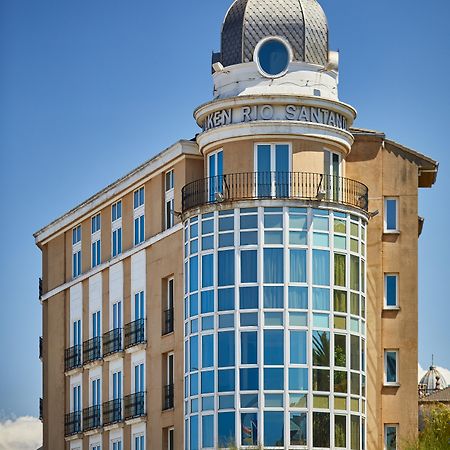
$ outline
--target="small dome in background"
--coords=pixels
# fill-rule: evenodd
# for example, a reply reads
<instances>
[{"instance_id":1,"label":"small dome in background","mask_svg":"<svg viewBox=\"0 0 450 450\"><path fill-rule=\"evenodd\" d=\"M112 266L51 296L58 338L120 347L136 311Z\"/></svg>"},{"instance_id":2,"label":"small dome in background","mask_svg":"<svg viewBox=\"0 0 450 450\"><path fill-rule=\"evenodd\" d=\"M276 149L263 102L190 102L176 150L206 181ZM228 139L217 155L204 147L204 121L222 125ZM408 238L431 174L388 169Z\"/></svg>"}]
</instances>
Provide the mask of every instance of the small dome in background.
<instances>
[{"instance_id":1,"label":"small dome in background","mask_svg":"<svg viewBox=\"0 0 450 450\"><path fill-rule=\"evenodd\" d=\"M218 58L224 67L242 63L252 62L256 46L262 39L274 36L284 38L289 44L292 50L293 61L305 62L325 66L328 61L328 27L326 17L319 3L315 0L235 0L226 15L222 29L221 46L221 53Z\"/></svg>"},{"instance_id":2,"label":"small dome in background","mask_svg":"<svg viewBox=\"0 0 450 450\"><path fill-rule=\"evenodd\" d=\"M447 382L442 374L438 371L436 367L432 364L429 369L425 374L420 381L419 385L425 392L427 394L440 390L444 389L448 387Z\"/></svg>"}]
</instances>

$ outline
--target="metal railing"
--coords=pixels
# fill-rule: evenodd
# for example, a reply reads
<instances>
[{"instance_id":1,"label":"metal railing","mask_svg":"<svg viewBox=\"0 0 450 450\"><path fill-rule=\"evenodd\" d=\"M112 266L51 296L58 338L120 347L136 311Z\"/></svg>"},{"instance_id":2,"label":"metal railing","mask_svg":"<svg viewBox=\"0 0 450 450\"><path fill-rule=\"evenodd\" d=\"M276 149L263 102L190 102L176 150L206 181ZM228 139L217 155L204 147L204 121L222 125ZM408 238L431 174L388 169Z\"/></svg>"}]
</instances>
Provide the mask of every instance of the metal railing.
<instances>
[{"instance_id":1,"label":"metal railing","mask_svg":"<svg viewBox=\"0 0 450 450\"><path fill-rule=\"evenodd\" d=\"M82 366L81 355L81 349L82 351L81 345L76 345L74 346L66 349L65 352L65 370L66 372L73 369L78 368Z\"/></svg>"},{"instance_id":2,"label":"metal railing","mask_svg":"<svg viewBox=\"0 0 450 450\"><path fill-rule=\"evenodd\" d=\"M174 308L170 308L164 311L163 310L162 325L162 334L165 335L173 332L174 330Z\"/></svg>"},{"instance_id":3,"label":"metal railing","mask_svg":"<svg viewBox=\"0 0 450 450\"><path fill-rule=\"evenodd\" d=\"M43 398L40 398L39 401L39 418L42 423L43 420Z\"/></svg>"},{"instance_id":4,"label":"metal railing","mask_svg":"<svg viewBox=\"0 0 450 450\"><path fill-rule=\"evenodd\" d=\"M84 364L86 364L93 361L98 360L102 358L101 351L101 338L102 337L98 336L83 342L83 360Z\"/></svg>"},{"instance_id":5,"label":"metal railing","mask_svg":"<svg viewBox=\"0 0 450 450\"><path fill-rule=\"evenodd\" d=\"M69 436L80 433L82 429L81 426L81 411L76 411L78 412L74 412L66 414L65 415L65 436Z\"/></svg>"},{"instance_id":6,"label":"metal railing","mask_svg":"<svg viewBox=\"0 0 450 450\"><path fill-rule=\"evenodd\" d=\"M103 403L103 425L105 426L117 423L122 421L122 399L116 399Z\"/></svg>"},{"instance_id":7,"label":"metal railing","mask_svg":"<svg viewBox=\"0 0 450 450\"><path fill-rule=\"evenodd\" d=\"M144 416L146 415L145 406L145 392L138 392L124 397L124 419L127 420L135 418Z\"/></svg>"},{"instance_id":8,"label":"metal railing","mask_svg":"<svg viewBox=\"0 0 450 450\"><path fill-rule=\"evenodd\" d=\"M106 356L115 353L123 351L122 342L122 328L117 328L103 334L103 356Z\"/></svg>"},{"instance_id":9,"label":"metal railing","mask_svg":"<svg viewBox=\"0 0 450 450\"><path fill-rule=\"evenodd\" d=\"M163 387L163 410L173 409L174 405L174 384L170 384Z\"/></svg>"},{"instance_id":10,"label":"metal railing","mask_svg":"<svg viewBox=\"0 0 450 450\"><path fill-rule=\"evenodd\" d=\"M83 409L83 431L87 431L102 427L101 426L101 410L100 405L96 405Z\"/></svg>"},{"instance_id":11,"label":"metal railing","mask_svg":"<svg viewBox=\"0 0 450 450\"><path fill-rule=\"evenodd\" d=\"M125 339L124 337L125 349L135 345L146 342L145 337L145 319L139 319L125 325L124 329Z\"/></svg>"},{"instance_id":12,"label":"metal railing","mask_svg":"<svg viewBox=\"0 0 450 450\"><path fill-rule=\"evenodd\" d=\"M201 179L190 183L182 188L182 207L183 213L192 208L209 204L245 200L270 199L288 199L331 202L356 207L368 211L368 188L362 183L346 178L325 174L301 172L250 172L246 173L234 173Z\"/></svg>"},{"instance_id":13,"label":"metal railing","mask_svg":"<svg viewBox=\"0 0 450 450\"><path fill-rule=\"evenodd\" d=\"M41 335L39 338L39 359L41 359L42 361L43 355L43 338Z\"/></svg>"}]
</instances>

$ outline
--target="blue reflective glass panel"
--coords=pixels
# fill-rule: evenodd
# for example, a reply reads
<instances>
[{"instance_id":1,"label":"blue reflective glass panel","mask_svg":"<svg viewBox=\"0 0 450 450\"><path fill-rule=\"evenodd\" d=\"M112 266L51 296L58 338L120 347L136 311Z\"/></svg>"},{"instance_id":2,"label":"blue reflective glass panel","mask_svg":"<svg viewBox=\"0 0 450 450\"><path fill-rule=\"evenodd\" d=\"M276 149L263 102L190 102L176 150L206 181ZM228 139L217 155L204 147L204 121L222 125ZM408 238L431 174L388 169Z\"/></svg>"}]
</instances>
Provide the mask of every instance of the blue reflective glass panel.
<instances>
[{"instance_id":1,"label":"blue reflective glass panel","mask_svg":"<svg viewBox=\"0 0 450 450\"><path fill-rule=\"evenodd\" d=\"M284 330L264 330L264 365L284 365Z\"/></svg>"},{"instance_id":2,"label":"blue reflective glass panel","mask_svg":"<svg viewBox=\"0 0 450 450\"><path fill-rule=\"evenodd\" d=\"M284 390L284 368L264 368L264 390Z\"/></svg>"},{"instance_id":3,"label":"blue reflective glass panel","mask_svg":"<svg viewBox=\"0 0 450 450\"><path fill-rule=\"evenodd\" d=\"M241 364L257 364L257 332L241 332Z\"/></svg>"},{"instance_id":4,"label":"blue reflective glass panel","mask_svg":"<svg viewBox=\"0 0 450 450\"><path fill-rule=\"evenodd\" d=\"M241 251L241 283L248 283L257 282L257 250L249 250L247 251Z\"/></svg>"},{"instance_id":5,"label":"blue reflective glass panel","mask_svg":"<svg viewBox=\"0 0 450 450\"><path fill-rule=\"evenodd\" d=\"M259 389L259 368L247 368L245 369L240 369L240 391L255 391Z\"/></svg>"},{"instance_id":6,"label":"blue reflective glass panel","mask_svg":"<svg viewBox=\"0 0 450 450\"><path fill-rule=\"evenodd\" d=\"M306 283L306 250L290 250L290 281L293 282Z\"/></svg>"},{"instance_id":7,"label":"blue reflective glass panel","mask_svg":"<svg viewBox=\"0 0 450 450\"><path fill-rule=\"evenodd\" d=\"M242 327L258 326L258 313L254 312L256 313L242 313L240 317L240 322Z\"/></svg>"},{"instance_id":8,"label":"blue reflective glass panel","mask_svg":"<svg viewBox=\"0 0 450 450\"><path fill-rule=\"evenodd\" d=\"M395 199L390 199L386 200L386 229L392 231L392 230L396 231L398 227L397 224L397 200Z\"/></svg>"},{"instance_id":9,"label":"blue reflective glass panel","mask_svg":"<svg viewBox=\"0 0 450 450\"><path fill-rule=\"evenodd\" d=\"M211 393L215 392L214 391L214 371L209 371L205 372L202 372L201 377L201 390L202 394Z\"/></svg>"},{"instance_id":10,"label":"blue reflective glass panel","mask_svg":"<svg viewBox=\"0 0 450 450\"><path fill-rule=\"evenodd\" d=\"M325 311L329 311L330 309L330 290L328 289L317 288L313 288L313 309Z\"/></svg>"},{"instance_id":11,"label":"blue reflective glass panel","mask_svg":"<svg viewBox=\"0 0 450 450\"><path fill-rule=\"evenodd\" d=\"M312 268L313 274L313 284L319 285L330 286L330 255L329 251L323 250L313 250L313 264Z\"/></svg>"},{"instance_id":12,"label":"blue reflective glass panel","mask_svg":"<svg viewBox=\"0 0 450 450\"><path fill-rule=\"evenodd\" d=\"M191 317L198 315L198 295L196 294L194 294L190 296L189 304L190 316Z\"/></svg>"},{"instance_id":13,"label":"blue reflective glass panel","mask_svg":"<svg viewBox=\"0 0 450 450\"><path fill-rule=\"evenodd\" d=\"M190 395L193 396L198 395L198 373L196 373L190 376Z\"/></svg>"},{"instance_id":14,"label":"blue reflective glass panel","mask_svg":"<svg viewBox=\"0 0 450 450\"><path fill-rule=\"evenodd\" d=\"M220 248L227 247L233 247L234 245L234 233L223 233L219 235L219 246Z\"/></svg>"},{"instance_id":15,"label":"blue reflective glass panel","mask_svg":"<svg viewBox=\"0 0 450 450\"><path fill-rule=\"evenodd\" d=\"M218 292L218 310L221 311L225 311L234 310L234 297L235 293L234 288L230 288L226 289L220 289Z\"/></svg>"},{"instance_id":16,"label":"blue reflective glass panel","mask_svg":"<svg viewBox=\"0 0 450 450\"><path fill-rule=\"evenodd\" d=\"M289 368L289 390L308 390L308 369L304 368Z\"/></svg>"},{"instance_id":17,"label":"blue reflective glass panel","mask_svg":"<svg viewBox=\"0 0 450 450\"><path fill-rule=\"evenodd\" d=\"M202 287L209 287L213 286L214 282L213 277L214 270L213 255L209 254L207 255L202 256Z\"/></svg>"},{"instance_id":18,"label":"blue reflective glass panel","mask_svg":"<svg viewBox=\"0 0 450 450\"><path fill-rule=\"evenodd\" d=\"M218 388L219 392L227 392L234 391L235 389L235 373L234 369L230 369L226 370L219 370L218 373Z\"/></svg>"},{"instance_id":19,"label":"blue reflective glass panel","mask_svg":"<svg viewBox=\"0 0 450 450\"><path fill-rule=\"evenodd\" d=\"M387 275L386 278L386 306L390 307L394 307L397 306L397 276L395 275Z\"/></svg>"},{"instance_id":20,"label":"blue reflective glass panel","mask_svg":"<svg viewBox=\"0 0 450 450\"><path fill-rule=\"evenodd\" d=\"M257 231L252 231L248 232L242 232L240 233L241 245L256 245L258 242L258 235Z\"/></svg>"},{"instance_id":21,"label":"blue reflective glass panel","mask_svg":"<svg viewBox=\"0 0 450 450\"><path fill-rule=\"evenodd\" d=\"M254 445L258 445L258 417L257 413L241 413L241 437L242 445L247 446Z\"/></svg>"},{"instance_id":22,"label":"blue reflective glass panel","mask_svg":"<svg viewBox=\"0 0 450 450\"><path fill-rule=\"evenodd\" d=\"M266 286L268 287L264 287L264 308L284 308L284 288L282 287Z\"/></svg>"},{"instance_id":23,"label":"blue reflective glass panel","mask_svg":"<svg viewBox=\"0 0 450 450\"><path fill-rule=\"evenodd\" d=\"M242 287L239 289L240 301L240 309L258 309L259 305L259 301L258 299L259 295L259 291L257 286L253 287Z\"/></svg>"},{"instance_id":24,"label":"blue reflective glass panel","mask_svg":"<svg viewBox=\"0 0 450 450\"><path fill-rule=\"evenodd\" d=\"M264 445L267 446L284 447L284 412L265 411L264 414Z\"/></svg>"},{"instance_id":25,"label":"blue reflective glass panel","mask_svg":"<svg viewBox=\"0 0 450 450\"><path fill-rule=\"evenodd\" d=\"M234 366L235 362L235 340L234 331L227 331L218 333L218 363L219 367L225 367Z\"/></svg>"},{"instance_id":26,"label":"blue reflective glass panel","mask_svg":"<svg viewBox=\"0 0 450 450\"><path fill-rule=\"evenodd\" d=\"M205 250L209 250L214 248L214 237L212 236L202 237L202 249Z\"/></svg>"},{"instance_id":27,"label":"blue reflective glass panel","mask_svg":"<svg viewBox=\"0 0 450 450\"><path fill-rule=\"evenodd\" d=\"M209 367L213 367L214 363L214 336L212 335L205 335L203 336L202 337L202 367L204 368Z\"/></svg>"},{"instance_id":28,"label":"blue reflective glass panel","mask_svg":"<svg viewBox=\"0 0 450 450\"><path fill-rule=\"evenodd\" d=\"M235 412L223 412L218 414L218 443L220 448L227 448L231 442L235 441Z\"/></svg>"},{"instance_id":29,"label":"blue reflective glass panel","mask_svg":"<svg viewBox=\"0 0 450 450\"><path fill-rule=\"evenodd\" d=\"M196 256L190 258L189 272L190 288L190 292L193 292L198 290L198 257Z\"/></svg>"},{"instance_id":30,"label":"blue reflective glass panel","mask_svg":"<svg viewBox=\"0 0 450 450\"><path fill-rule=\"evenodd\" d=\"M201 310L202 314L212 312L214 312L214 292L215 291L212 290L208 291L203 291L201 294Z\"/></svg>"},{"instance_id":31,"label":"blue reflective glass panel","mask_svg":"<svg viewBox=\"0 0 450 450\"><path fill-rule=\"evenodd\" d=\"M308 287L300 287L290 286L288 291L289 301L289 308L294 309L308 309Z\"/></svg>"},{"instance_id":32,"label":"blue reflective glass panel","mask_svg":"<svg viewBox=\"0 0 450 450\"><path fill-rule=\"evenodd\" d=\"M198 336L196 335L197 336L192 336L190 339L190 370L193 371L198 370L199 367L198 362Z\"/></svg>"},{"instance_id":33,"label":"blue reflective glass panel","mask_svg":"<svg viewBox=\"0 0 450 450\"><path fill-rule=\"evenodd\" d=\"M307 337L306 331L290 331L290 364L306 364L307 360L307 350L306 335Z\"/></svg>"},{"instance_id":34,"label":"blue reflective glass panel","mask_svg":"<svg viewBox=\"0 0 450 450\"><path fill-rule=\"evenodd\" d=\"M202 419L202 446L207 448L215 446L214 445L214 417L213 415L209 415L207 416L203 416Z\"/></svg>"},{"instance_id":35,"label":"blue reflective glass panel","mask_svg":"<svg viewBox=\"0 0 450 450\"><path fill-rule=\"evenodd\" d=\"M218 282L219 286L226 286L234 284L234 250L227 250L218 252Z\"/></svg>"},{"instance_id":36,"label":"blue reflective glass panel","mask_svg":"<svg viewBox=\"0 0 450 450\"><path fill-rule=\"evenodd\" d=\"M198 415L195 415L190 417L190 450L198 450L199 446L198 437Z\"/></svg>"},{"instance_id":37,"label":"blue reflective glass panel","mask_svg":"<svg viewBox=\"0 0 450 450\"><path fill-rule=\"evenodd\" d=\"M258 219L257 215L251 215L247 216L245 215L241 215L240 218L240 226L241 230L246 229L257 229L258 227Z\"/></svg>"},{"instance_id":38,"label":"blue reflective glass panel","mask_svg":"<svg viewBox=\"0 0 450 450\"><path fill-rule=\"evenodd\" d=\"M284 264L283 249L273 248L264 248L264 283L284 283L284 275L283 270Z\"/></svg>"}]
</instances>

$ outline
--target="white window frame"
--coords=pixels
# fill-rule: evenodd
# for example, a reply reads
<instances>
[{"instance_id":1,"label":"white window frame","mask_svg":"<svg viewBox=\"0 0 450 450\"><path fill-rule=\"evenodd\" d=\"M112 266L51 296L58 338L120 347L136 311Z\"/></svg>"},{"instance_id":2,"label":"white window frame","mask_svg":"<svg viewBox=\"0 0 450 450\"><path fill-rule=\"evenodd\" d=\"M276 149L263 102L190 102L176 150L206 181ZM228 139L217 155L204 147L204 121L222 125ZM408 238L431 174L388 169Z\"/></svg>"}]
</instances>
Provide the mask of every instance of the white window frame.
<instances>
[{"instance_id":1,"label":"white window frame","mask_svg":"<svg viewBox=\"0 0 450 450\"><path fill-rule=\"evenodd\" d=\"M399 197L394 197L390 196L392 197L384 197L384 204L383 202L384 210L383 218L384 226L384 233L387 234L397 234L400 232L399 225ZM395 215L396 227L395 229L388 229L387 224L387 210L388 210L387 206L387 202L394 200L395 200L396 204L396 211Z\"/></svg>"},{"instance_id":2,"label":"white window frame","mask_svg":"<svg viewBox=\"0 0 450 450\"><path fill-rule=\"evenodd\" d=\"M383 438L384 444L384 450L388 449L387 448L387 429L390 428L395 428L396 432L396 450L398 447L398 436L399 424L385 424L384 427L384 440Z\"/></svg>"},{"instance_id":3,"label":"white window frame","mask_svg":"<svg viewBox=\"0 0 450 450\"><path fill-rule=\"evenodd\" d=\"M144 437L143 438L143 449L138 449L138 450L142 450L146 448L146 442L145 433L141 432L137 433L132 435L132 450L137 450L136 448L136 438Z\"/></svg>"},{"instance_id":4,"label":"white window frame","mask_svg":"<svg viewBox=\"0 0 450 450\"><path fill-rule=\"evenodd\" d=\"M171 448L175 449L174 444L175 443L171 441L173 440L174 442L174 427L170 427L167 431L167 450L170 450Z\"/></svg>"},{"instance_id":5,"label":"white window frame","mask_svg":"<svg viewBox=\"0 0 450 450\"><path fill-rule=\"evenodd\" d=\"M112 204L111 207L111 222L114 223L122 219L122 200L118 200L118 201ZM120 215L121 216L117 217L117 208L120 203ZM114 218L114 213L113 215L114 208L113 210L114 206L116 210L116 218Z\"/></svg>"},{"instance_id":6,"label":"white window frame","mask_svg":"<svg viewBox=\"0 0 450 450\"><path fill-rule=\"evenodd\" d=\"M95 268L101 264L101 238L97 237L99 232L98 231L95 235L97 239L92 238L91 247L91 268Z\"/></svg>"},{"instance_id":7,"label":"white window frame","mask_svg":"<svg viewBox=\"0 0 450 450\"><path fill-rule=\"evenodd\" d=\"M384 352L384 386L398 387L400 385L399 378L399 350L397 349L385 349ZM387 379L387 354L389 353L395 353L396 355L396 381L394 382L388 382Z\"/></svg>"},{"instance_id":8,"label":"white window frame","mask_svg":"<svg viewBox=\"0 0 450 450\"><path fill-rule=\"evenodd\" d=\"M115 438L111 440L110 445L110 450L114 450L115 447L119 447L118 450L123 450L123 442L121 438ZM120 446L118 445L116 444L120 444Z\"/></svg>"},{"instance_id":9,"label":"white window frame","mask_svg":"<svg viewBox=\"0 0 450 450\"><path fill-rule=\"evenodd\" d=\"M166 369L166 383L167 385L175 383L174 382L175 360L175 357L174 352L170 352L167 354ZM172 374L170 374L170 366L169 362L171 357L172 359Z\"/></svg>"},{"instance_id":10,"label":"white window frame","mask_svg":"<svg viewBox=\"0 0 450 450\"><path fill-rule=\"evenodd\" d=\"M384 276L384 309L387 310L396 310L400 309L399 302L399 274L397 273L385 273ZM387 278L390 277L395 277L396 279L396 304L393 306L387 304Z\"/></svg>"},{"instance_id":11,"label":"white window frame","mask_svg":"<svg viewBox=\"0 0 450 450\"><path fill-rule=\"evenodd\" d=\"M174 277L169 277L167 280L167 284L166 303L166 309L174 308L174 300L175 294L174 292L175 288ZM171 289L170 288L171 284L172 286L172 297L170 294Z\"/></svg>"},{"instance_id":12,"label":"white window frame","mask_svg":"<svg viewBox=\"0 0 450 450\"><path fill-rule=\"evenodd\" d=\"M82 230L81 223L72 229L72 278L74 279L78 277L82 274ZM74 234L78 232L79 229L79 240L74 243ZM76 254L76 262L74 260Z\"/></svg>"},{"instance_id":13,"label":"white window frame","mask_svg":"<svg viewBox=\"0 0 450 450\"><path fill-rule=\"evenodd\" d=\"M138 189L134 190L133 195L133 207L134 211L138 210L144 207L145 205L145 190L144 186L140 186ZM136 193L142 192L141 191L142 189L143 195L143 203L137 206L135 206L134 200Z\"/></svg>"},{"instance_id":14,"label":"white window frame","mask_svg":"<svg viewBox=\"0 0 450 450\"><path fill-rule=\"evenodd\" d=\"M288 159L288 172L292 172L292 141L281 141L279 142L258 142L254 144L254 173L258 175L258 146L266 145L270 146L270 163L271 183L271 193L272 197L276 198L276 145L287 145L289 154ZM255 195L257 194L258 188L258 178L255 181Z\"/></svg>"},{"instance_id":15,"label":"white window frame","mask_svg":"<svg viewBox=\"0 0 450 450\"><path fill-rule=\"evenodd\" d=\"M79 243L81 243L82 237L82 228L80 223L79 225L75 226L72 230L72 246L75 246ZM74 240L74 235L76 232L77 234L79 229L79 241L78 239L75 243Z\"/></svg>"},{"instance_id":16,"label":"white window frame","mask_svg":"<svg viewBox=\"0 0 450 450\"><path fill-rule=\"evenodd\" d=\"M221 148L207 154L207 173L208 177L211 177L211 158L214 154L216 156L215 161L215 168L214 166L215 172L215 176L221 176L217 174L218 170L217 160L218 162L217 155L222 152L222 173L223 171L223 148ZM220 174L223 175L223 174L224 173Z\"/></svg>"},{"instance_id":17,"label":"white window frame","mask_svg":"<svg viewBox=\"0 0 450 450\"><path fill-rule=\"evenodd\" d=\"M164 212L165 222L165 229L168 229L174 226L174 170L172 169L164 173L166 174L164 175L165 191L165 208ZM169 174L170 185L168 189L167 182L167 177Z\"/></svg>"},{"instance_id":18,"label":"white window frame","mask_svg":"<svg viewBox=\"0 0 450 450\"><path fill-rule=\"evenodd\" d=\"M91 217L91 234L93 235L101 231L101 213L97 213ZM94 230L94 223L96 223L97 221L98 220L98 229Z\"/></svg>"},{"instance_id":19,"label":"white window frame","mask_svg":"<svg viewBox=\"0 0 450 450\"><path fill-rule=\"evenodd\" d=\"M135 214L133 222L133 245L136 247L140 245L145 241L145 216L144 212L140 210L142 214ZM136 228L135 224L137 220L138 222L138 227L139 239L136 239ZM141 227L143 227L144 229L143 231L144 235L142 242L140 239L141 231ZM141 217L143 217L143 220L141 224L141 221Z\"/></svg>"}]
</instances>

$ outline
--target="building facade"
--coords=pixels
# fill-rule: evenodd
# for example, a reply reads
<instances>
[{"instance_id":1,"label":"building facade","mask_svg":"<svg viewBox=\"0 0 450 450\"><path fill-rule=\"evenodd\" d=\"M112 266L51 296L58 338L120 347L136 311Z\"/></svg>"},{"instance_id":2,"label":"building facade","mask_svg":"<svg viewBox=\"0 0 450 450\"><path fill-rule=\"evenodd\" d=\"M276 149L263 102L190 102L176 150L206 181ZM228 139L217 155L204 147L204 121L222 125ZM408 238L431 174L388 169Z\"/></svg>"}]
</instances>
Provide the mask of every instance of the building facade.
<instances>
[{"instance_id":1,"label":"building facade","mask_svg":"<svg viewBox=\"0 0 450 450\"><path fill-rule=\"evenodd\" d=\"M327 19L316 0L236 0L227 13L222 28L221 51L212 56L214 98L193 112L201 131L194 140L176 143L35 234L36 243L42 251L43 363L43 396L44 448L75 450L190 450L231 448L391 450L417 432L418 240L424 220L418 216L418 189L434 185L438 163L385 137L384 133L352 127L357 112L338 98L338 53L329 51Z\"/></svg>"}]
</instances>

